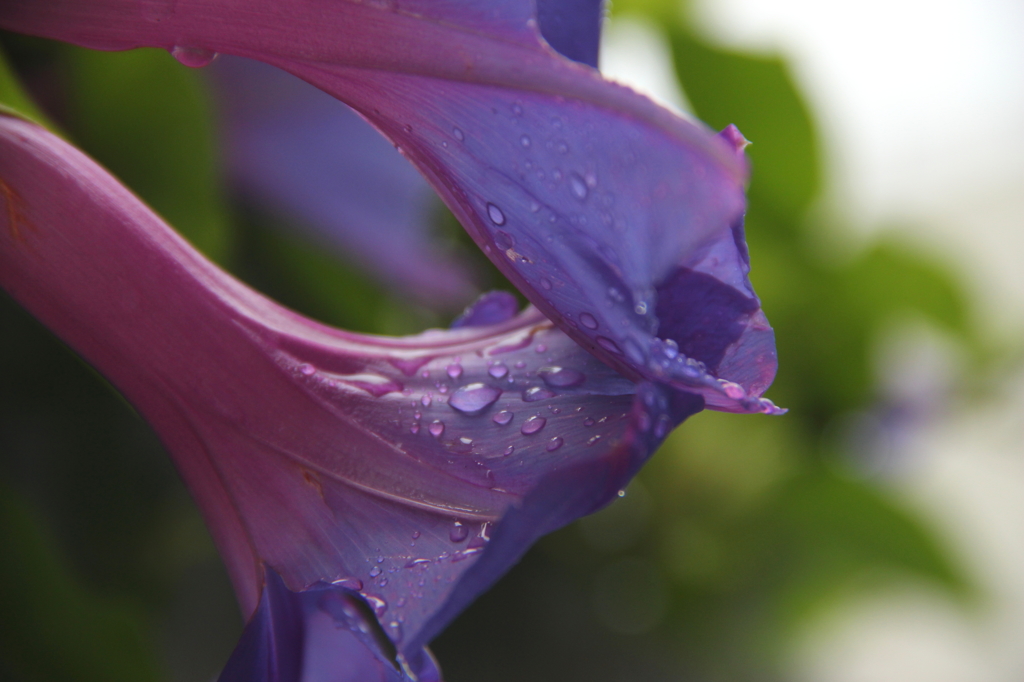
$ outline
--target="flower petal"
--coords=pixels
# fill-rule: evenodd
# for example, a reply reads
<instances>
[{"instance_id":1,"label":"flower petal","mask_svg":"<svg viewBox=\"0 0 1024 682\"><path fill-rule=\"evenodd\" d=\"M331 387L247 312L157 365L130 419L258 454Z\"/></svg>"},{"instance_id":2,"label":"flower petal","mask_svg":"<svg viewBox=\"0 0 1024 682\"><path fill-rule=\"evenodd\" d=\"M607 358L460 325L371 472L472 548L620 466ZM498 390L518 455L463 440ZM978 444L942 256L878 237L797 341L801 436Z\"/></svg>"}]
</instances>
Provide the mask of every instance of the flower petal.
<instances>
[{"instance_id":1,"label":"flower petal","mask_svg":"<svg viewBox=\"0 0 1024 682\"><path fill-rule=\"evenodd\" d=\"M432 331L406 338L371 337L332 329L300 317L253 292L207 262L95 163L49 132L22 120L0 116L0 285L103 373L157 430L208 521L246 613L256 610L266 564L296 593L325 581L363 594L402 653L413 656L472 598L504 573L535 538L609 502L676 423L702 408L704 400L646 384L639 388L584 351L534 309L491 326ZM402 632L387 630L393 620Z\"/></svg>"},{"instance_id":2,"label":"flower petal","mask_svg":"<svg viewBox=\"0 0 1024 682\"><path fill-rule=\"evenodd\" d=\"M541 34L551 47L567 58L596 68L598 64L598 57L601 27L603 16L603 0L537 0L537 23Z\"/></svg>"},{"instance_id":3,"label":"flower petal","mask_svg":"<svg viewBox=\"0 0 1024 682\"><path fill-rule=\"evenodd\" d=\"M387 285L435 309L456 310L476 292L467 264L443 252L429 238L435 195L419 173L353 111L325 93L276 68L255 61L227 57L214 62L209 69L222 116L228 170L233 184L252 202L294 221Z\"/></svg>"},{"instance_id":4,"label":"flower petal","mask_svg":"<svg viewBox=\"0 0 1024 682\"><path fill-rule=\"evenodd\" d=\"M356 593L343 587L319 584L301 592L291 592L273 569L265 567L265 581L258 606L217 682L440 682L440 674L429 651L422 650L410 659L400 655L377 621L369 604Z\"/></svg>"},{"instance_id":5,"label":"flower petal","mask_svg":"<svg viewBox=\"0 0 1024 682\"><path fill-rule=\"evenodd\" d=\"M662 382L703 396L710 407L729 411L778 412L761 394L774 376L776 361L772 334L747 279L748 266L742 236L746 166L734 136L719 137L660 108L630 90L602 80L594 70L558 57L540 40L531 23L531 4L525 0L480 4L467 0L358 3L305 0L283 7L276 3L230 0L135 3L130 0L10 0L0 12L0 21L7 27L107 49L151 45L186 54L222 52L257 58L284 68L347 102L374 124L419 167L480 246L526 296L579 343L628 376ZM696 304L680 312L658 302L688 297L694 285L708 303L728 299L735 302L728 314ZM711 341L696 343L717 366L678 350L695 344L666 334L709 325Z\"/></svg>"}]
</instances>

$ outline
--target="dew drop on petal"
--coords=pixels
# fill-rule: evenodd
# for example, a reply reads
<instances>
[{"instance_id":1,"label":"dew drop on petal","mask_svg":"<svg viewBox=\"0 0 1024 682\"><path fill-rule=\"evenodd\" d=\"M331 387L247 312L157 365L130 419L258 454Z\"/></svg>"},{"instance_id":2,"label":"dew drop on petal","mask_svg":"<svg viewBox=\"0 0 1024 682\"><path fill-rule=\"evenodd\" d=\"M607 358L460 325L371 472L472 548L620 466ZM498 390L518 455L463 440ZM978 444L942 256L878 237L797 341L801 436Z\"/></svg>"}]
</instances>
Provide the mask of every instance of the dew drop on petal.
<instances>
[{"instance_id":1,"label":"dew drop on petal","mask_svg":"<svg viewBox=\"0 0 1024 682\"><path fill-rule=\"evenodd\" d=\"M410 427L410 432L413 434L418 434L418 433L420 429L420 425L418 422L414 422Z\"/></svg>"},{"instance_id":2,"label":"dew drop on petal","mask_svg":"<svg viewBox=\"0 0 1024 682\"><path fill-rule=\"evenodd\" d=\"M594 419L589 417L588 417L584 419L583 424L588 427L592 426L596 423Z\"/></svg>"},{"instance_id":3,"label":"dew drop on petal","mask_svg":"<svg viewBox=\"0 0 1024 682\"><path fill-rule=\"evenodd\" d=\"M647 303L644 301L639 301L634 307L634 312L638 315L644 315L647 313L648 307Z\"/></svg>"},{"instance_id":4,"label":"dew drop on petal","mask_svg":"<svg viewBox=\"0 0 1024 682\"><path fill-rule=\"evenodd\" d=\"M522 135L519 140L520 144L523 148L529 148L531 145L531 139L526 135Z\"/></svg>"},{"instance_id":5,"label":"dew drop on petal","mask_svg":"<svg viewBox=\"0 0 1024 682\"><path fill-rule=\"evenodd\" d=\"M596 340L599 346L606 350L615 354L621 354L621 350L616 343L612 340L602 336L598 336Z\"/></svg>"},{"instance_id":6,"label":"dew drop on petal","mask_svg":"<svg viewBox=\"0 0 1024 682\"><path fill-rule=\"evenodd\" d=\"M522 400L525 402L535 402L550 398L555 397L555 392L542 387L531 387L522 392Z\"/></svg>"},{"instance_id":7,"label":"dew drop on petal","mask_svg":"<svg viewBox=\"0 0 1024 682\"><path fill-rule=\"evenodd\" d=\"M550 281L546 278L541 278L540 283L542 288L546 290L550 290L552 289L552 285Z\"/></svg>"},{"instance_id":8,"label":"dew drop on petal","mask_svg":"<svg viewBox=\"0 0 1024 682\"><path fill-rule=\"evenodd\" d=\"M363 582L357 578L351 577L345 577L332 581L332 584L347 589L357 591L363 589Z\"/></svg>"},{"instance_id":9,"label":"dew drop on petal","mask_svg":"<svg viewBox=\"0 0 1024 682\"><path fill-rule=\"evenodd\" d=\"M596 435L587 440L587 444L588 446L592 446L601 440L602 436L600 435Z\"/></svg>"},{"instance_id":10,"label":"dew drop on petal","mask_svg":"<svg viewBox=\"0 0 1024 682\"><path fill-rule=\"evenodd\" d=\"M521 428L521 433L525 435L530 435L539 432L546 425L546 418L535 415L527 419L523 424Z\"/></svg>"},{"instance_id":11,"label":"dew drop on petal","mask_svg":"<svg viewBox=\"0 0 1024 682\"><path fill-rule=\"evenodd\" d=\"M507 425L512 421L514 417L514 413L508 410L504 410L495 414L492 418L493 422L499 425Z\"/></svg>"},{"instance_id":12,"label":"dew drop on petal","mask_svg":"<svg viewBox=\"0 0 1024 682\"><path fill-rule=\"evenodd\" d=\"M463 371L463 369L461 365L457 363L454 363L447 366L446 371L448 376L453 379L456 379L460 377Z\"/></svg>"},{"instance_id":13,"label":"dew drop on petal","mask_svg":"<svg viewBox=\"0 0 1024 682\"><path fill-rule=\"evenodd\" d=\"M432 397L429 393L423 395L421 399L421 404L425 407L431 406L432 401Z\"/></svg>"},{"instance_id":14,"label":"dew drop on petal","mask_svg":"<svg viewBox=\"0 0 1024 682\"><path fill-rule=\"evenodd\" d=\"M463 414L472 415L478 414L495 402L503 394L501 390L482 383L472 383L461 387L453 392L448 402L449 406Z\"/></svg>"},{"instance_id":15,"label":"dew drop on petal","mask_svg":"<svg viewBox=\"0 0 1024 682\"><path fill-rule=\"evenodd\" d=\"M583 326L591 330L595 330L599 327L599 323L593 315L587 312L584 312L579 315L580 322Z\"/></svg>"},{"instance_id":16,"label":"dew drop on petal","mask_svg":"<svg viewBox=\"0 0 1024 682\"><path fill-rule=\"evenodd\" d=\"M199 68L210 64L217 55L217 52L202 48L196 48L176 45L171 49L171 54L179 63L192 68Z\"/></svg>"},{"instance_id":17,"label":"dew drop on petal","mask_svg":"<svg viewBox=\"0 0 1024 682\"><path fill-rule=\"evenodd\" d=\"M581 384L585 381L585 375L579 371L569 368L565 368L558 366L547 366L539 369L538 374L547 385L554 388L564 388L577 386Z\"/></svg>"},{"instance_id":18,"label":"dew drop on petal","mask_svg":"<svg viewBox=\"0 0 1024 682\"><path fill-rule=\"evenodd\" d=\"M543 344L540 344L536 347L535 352L539 354L543 353L547 351L547 346Z\"/></svg>"},{"instance_id":19,"label":"dew drop on petal","mask_svg":"<svg viewBox=\"0 0 1024 682\"><path fill-rule=\"evenodd\" d=\"M492 377L498 379L502 378L508 374L508 367L501 363L497 363L488 368L488 374Z\"/></svg>"},{"instance_id":20,"label":"dew drop on petal","mask_svg":"<svg viewBox=\"0 0 1024 682\"><path fill-rule=\"evenodd\" d=\"M469 534L469 528L460 522L456 522L450 530L449 537L450 541L457 543L466 540Z\"/></svg>"},{"instance_id":21,"label":"dew drop on petal","mask_svg":"<svg viewBox=\"0 0 1024 682\"><path fill-rule=\"evenodd\" d=\"M453 137L460 142L464 140L465 136L462 130L458 127L454 127L452 131Z\"/></svg>"},{"instance_id":22,"label":"dew drop on petal","mask_svg":"<svg viewBox=\"0 0 1024 682\"><path fill-rule=\"evenodd\" d=\"M435 420L429 425L428 430L431 435L435 437L439 437L443 434L445 427L444 423L439 420Z\"/></svg>"},{"instance_id":23,"label":"dew drop on petal","mask_svg":"<svg viewBox=\"0 0 1024 682\"><path fill-rule=\"evenodd\" d=\"M402 625L397 621L391 621L387 627L387 633L390 639L394 642L400 642L403 636Z\"/></svg>"},{"instance_id":24,"label":"dew drop on petal","mask_svg":"<svg viewBox=\"0 0 1024 682\"><path fill-rule=\"evenodd\" d=\"M505 224L506 220L505 216L501 209L492 203L487 203L486 206L488 216L492 223L499 226Z\"/></svg>"},{"instance_id":25,"label":"dew drop on petal","mask_svg":"<svg viewBox=\"0 0 1024 682\"><path fill-rule=\"evenodd\" d=\"M504 453L505 456L509 456L509 455L513 454L514 450L515 449L513 445L510 445L505 448Z\"/></svg>"},{"instance_id":26,"label":"dew drop on petal","mask_svg":"<svg viewBox=\"0 0 1024 682\"><path fill-rule=\"evenodd\" d=\"M569 177L569 183L572 194L578 199L582 200L586 198L589 190L583 179L577 173L571 173Z\"/></svg>"},{"instance_id":27,"label":"dew drop on petal","mask_svg":"<svg viewBox=\"0 0 1024 682\"><path fill-rule=\"evenodd\" d=\"M305 376L309 376L313 375L316 371L315 367L308 363L302 363L299 367L299 372Z\"/></svg>"},{"instance_id":28,"label":"dew drop on petal","mask_svg":"<svg viewBox=\"0 0 1024 682\"><path fill-rule=\"evenodd\" d=\"M382 574L382 569L378 566L374 566L369 570L369 575L372 577L376 577Z\"/></svg>"},{"instance_id":29,"label":"dew drop on petal","mask_svg":"<svg viewBox=\"0 0 1024 682\"><path fill-rule=\"evenodd\" d=\"M546 448L547 452L552 452L561 448L564 443L563 438L559 437L554 437L547 443Z\"/></svg>"}]
</instances>

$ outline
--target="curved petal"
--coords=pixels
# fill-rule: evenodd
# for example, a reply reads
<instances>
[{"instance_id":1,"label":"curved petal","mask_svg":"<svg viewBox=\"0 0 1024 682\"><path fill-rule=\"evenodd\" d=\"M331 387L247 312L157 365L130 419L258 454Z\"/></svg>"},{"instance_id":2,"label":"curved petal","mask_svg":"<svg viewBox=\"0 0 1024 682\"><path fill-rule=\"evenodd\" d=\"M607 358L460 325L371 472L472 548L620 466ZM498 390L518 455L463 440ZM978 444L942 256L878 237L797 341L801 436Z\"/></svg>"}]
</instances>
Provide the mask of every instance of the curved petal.
<instances>
[{"instance_id":1,"label":"curved petal","mask_svg":"<svg viewBox=\"0 0 1024 682\"><path fill-rule=\"evenodd\" d=\"M633 384L584 351L533 308L495 325L431 331L401 339L346 333L308 320L258 295L205 260L93 161L35 124L0 115L0 285L104 374L158 431L208 521L246 614L257 608L265 563L295 592L326 581L361 594L372 605L390 637L408 656L416 653L473 597L504 573L535 538L609 502L674 425L704 406L700 398L679 399L659 387Z\"/></svg>"},{"instance_id":2,"label":"curved petal","mask_svg":"<svg viewBox=\"0 0 1024 682\"><path fill-rule=\"evenodd\" d=\"M538 28L541 34L551 47L567 58L597 68L604 4L603 0L537 0L536 7Z\"/></svg>"},{"instance_id":3,"label":"curved petal","mask_svg":"<svg viewBox=\"0 0 1024 682\"><path fill-rule=\"evenodd\" d=\"M627 89L602 80L594 70L559 57L537 36L527 0L477 4L467 0L360 3L305 0L287 5L246 0L180 0L174 4L125 0L9 0L0 17L6 27L111 50L145 45L165 47L192 64L194 55L221 52L254 57L290 71L352 105L394 142L419 167L480 246L526 296L580 344L633 379L644 378L702 395L710 408L734 411L779 411L761 395L775 374L776 359L772 334L747 279L748 265L741 235L746 164L732 135L721 138L673 115ZM696 328L706 337L696 342L671 336ZM670 303L693 296L705 303L678 309ZM728 311L707 310L721 300L730 302ZM174 7L155 17L153 7Z\"/></svg>"},{"instance_id":4,"label":"curved petal","mask_svg":"<svg viewBox=\"0 0 1024 682\"><path fill-rule=\"evenodd\" d=\"M229 57L217 60L209 69L223 124L227 168L232 182L249 201L293 220L389 286L435 309L457 309L477 291L467 264L443 252L430 239L430 222L436 196L419 173L351 109L314 87L278 69L255 61Z\"/></svg>"}]
</instances>

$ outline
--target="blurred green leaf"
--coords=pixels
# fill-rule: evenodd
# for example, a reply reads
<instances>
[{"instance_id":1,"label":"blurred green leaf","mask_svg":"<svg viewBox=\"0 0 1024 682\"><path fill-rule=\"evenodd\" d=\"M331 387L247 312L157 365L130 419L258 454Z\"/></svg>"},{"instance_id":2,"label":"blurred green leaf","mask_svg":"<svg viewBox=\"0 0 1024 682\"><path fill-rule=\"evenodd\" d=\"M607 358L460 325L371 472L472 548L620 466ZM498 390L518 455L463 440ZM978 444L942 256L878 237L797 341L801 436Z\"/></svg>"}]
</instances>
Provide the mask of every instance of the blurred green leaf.
<instances>
[{"instance_id":1,"label":"blurred green leaf","mask_svg":"<svg viewBox=\"0 0 1024 682\"><path fill-rule=\"evenodd\" d=\"M4 548L5 558L0 564L0 658L7 673L26 681L79 682L142 682L161 679L158 664L141 617L127 606L98 596L83 589L69 572L27 505L18 494L4 486L0 490L0 545Z\"/></svg>"},{"instance_id":2,"label":"blurred green leaf","mask_svg":"<svg viewBox=\"0 0 1024 682\"><path fill-rule=\"evenodd\" d=\"M817 140L809 112L781 58L746 55L712 46L698 39L677 23L667 25L677 74L697 116L719 131L732 122L753 144L746 149L754 168L749 191L752 203L760 200L787 219L800 217L819 189L820 164Z\"/></svg>"},{"instance_id":3,"label":"blurred green leaf","mask_svg":"<svg viewBox=\"0 0 1024 682\"><path fill-rule=\"evenodd\" d=\"M162 50L142 49L113 53L66 47L71 77L71 100L69 126L76 143L130 187L197 248L213 260L224 264L231 254L231 232L217 168L217 151L210 104L199 76L180 64Z\"/></svg>"},{"instance_id":4,"label":"blurred green leaf","mask_svg":"<svg viewBox=\"0 0 1024 682\"><path fill-rule=\"evenodd\" d=\"M46 127L52 131L57 132L55 127L24 91L18 82L16 76L10 68L1 50L0 53L0 113L7 112L32 121Z\"/></svg>"}]
</instances>

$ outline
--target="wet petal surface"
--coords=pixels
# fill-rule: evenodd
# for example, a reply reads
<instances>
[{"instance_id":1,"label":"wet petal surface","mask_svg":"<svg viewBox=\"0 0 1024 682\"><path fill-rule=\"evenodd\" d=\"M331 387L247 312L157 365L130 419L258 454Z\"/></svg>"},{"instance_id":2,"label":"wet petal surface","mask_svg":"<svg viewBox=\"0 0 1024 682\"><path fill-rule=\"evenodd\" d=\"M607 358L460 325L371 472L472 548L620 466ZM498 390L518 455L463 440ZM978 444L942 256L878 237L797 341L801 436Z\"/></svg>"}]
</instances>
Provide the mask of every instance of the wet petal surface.
<instances>
[{"instance_id":1,"label":"wet petal surface","mask_svg":"<svg viewBox=\"0 0 1024 682\"><path fill-rule=\"evenodd\" d=\"M147 45L228 53L257 58L288 70L354 106L413 161L492 260L527 297L580 344L632 379L648 379L702 395L709 407L732 411L777 412L761 395L775 374L774 338L747 280L748 263L742 236L746 163L739 152L742 138L729 131L722 137L678 118L627 89L602 80L593 69L561 58L542 42L532 21L532 4L523 0L481 5L459 1L355 3L305 0L284 11L273 2L177 2L166 16L147 16L130 0L95 0L86 4L59 0L43 4L14 0L0 12L0 21L7 27L109 49ZM659 318L659 300L685 297L690 271L712 277L743 299L726 314L698 310ZM690 340L667 335L699 326L703 319L717 325L710 333L719 345L720 363L713 367L681 350Z\"/></svg>"}]
</instances>

